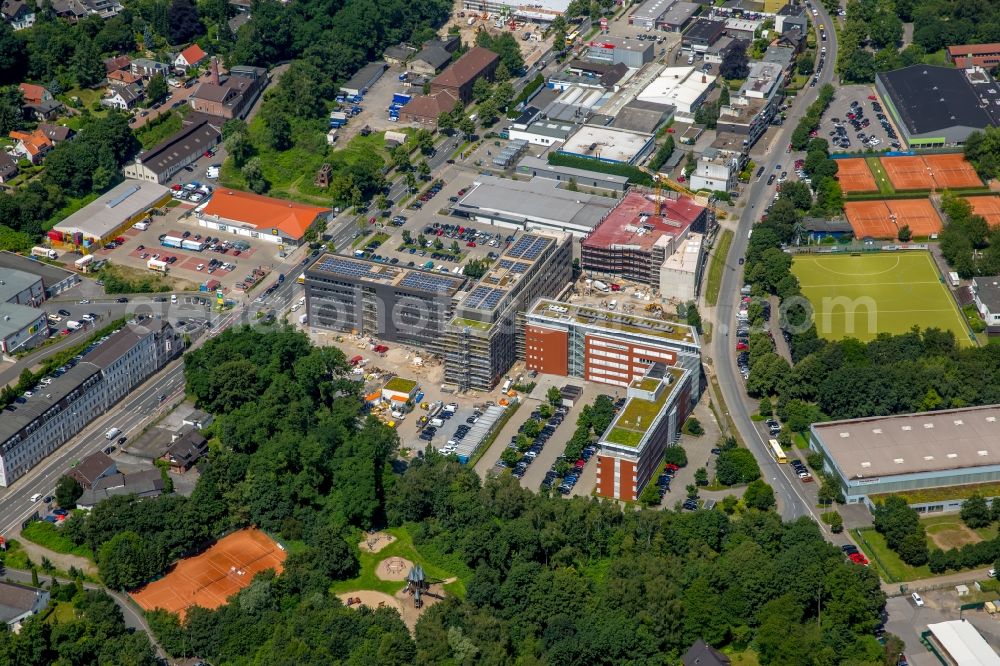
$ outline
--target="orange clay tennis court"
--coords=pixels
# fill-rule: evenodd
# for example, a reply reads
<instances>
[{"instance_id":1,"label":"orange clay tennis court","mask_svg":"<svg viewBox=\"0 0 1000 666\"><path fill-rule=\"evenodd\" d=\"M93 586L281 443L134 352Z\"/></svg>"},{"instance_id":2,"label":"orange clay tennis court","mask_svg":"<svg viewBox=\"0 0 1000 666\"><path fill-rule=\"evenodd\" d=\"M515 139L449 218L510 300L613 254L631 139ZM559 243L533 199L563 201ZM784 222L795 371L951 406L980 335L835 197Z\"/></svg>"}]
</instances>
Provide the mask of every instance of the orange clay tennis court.
<instances>
[{"instance_id":1,"label":"orange clay tennis court","mask_svg":"<svg viewBox=\"0 0 1000 666\"><path fill-rule=\"evenodd\" d=\"M983 217L991 227L1000 227L1000 197L994 196L978 196L965 198L971 205L974 213Z\"/></svg>"},{"instance_id":2,"label":"orange clay tennis court","mask_svg":"<svg viewBox=\"0 0 1000 666\"><path fill-rule=\"evenodd\" d=\"M925 237L941 232L942 222L930 201L926 199L911 199L907 200L865 201L845 202L845 212L857 238L871 237L878 239L892 239L897 237L899 228L905 225L909 227L914 237Z\"/></svg>"},{"instance_id":3,"label":"orange clay tennis court","mask_svg":"<svg viewBox=\"0 0 1000 666\"><path fill-rule=\"evenodd\" d=\"M879 160L886 171L894 188L898 190L921 190L976 187L981 187L982 183L975 171L960 153L917 156L884 157Z\"/></svg>"},{"instance_id":4,"label":"orange clay tennis court","mask_svg":"<svg viewBox=\"0 0 1000 666\"><path fill-rule=\"evenodd\" d=\"M286 554L276 543L260 530L246 529L225 536L203 553L180 561L162 578L130 594L138 605L147 611L158 608L177 613L183 619L186 608L197 605L207 609L214 609L227 603L228 598L249 585L256 574L272 567L280 574Z\"/></svg>"},{"instance_id":5,"label":"orange clay tennis court","mask_svg":"<svg viewBox=\"0 0 1000 666\"><path fill-rule=\"evenodd\" d=\"M848 158L835 160L838 167L837 178L840 183L842 191L849 194L854 193L873 192L878 190L875 180L864 158Z\"/></svg>"}]
</instances>

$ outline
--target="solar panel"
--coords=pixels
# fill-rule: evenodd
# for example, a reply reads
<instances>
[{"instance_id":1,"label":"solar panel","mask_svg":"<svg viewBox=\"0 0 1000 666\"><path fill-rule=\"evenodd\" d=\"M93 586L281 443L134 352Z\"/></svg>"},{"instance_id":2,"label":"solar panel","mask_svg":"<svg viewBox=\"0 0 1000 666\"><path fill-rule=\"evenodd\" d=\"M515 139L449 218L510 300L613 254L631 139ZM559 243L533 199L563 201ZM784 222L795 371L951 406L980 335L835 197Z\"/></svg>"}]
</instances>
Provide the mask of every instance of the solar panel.
<instances>
[{"instance_id":1,"label":"solar panel","mask_svg":"<svg viewBox=\"0 0 1000 666\"><path fill-rule=\"evenodd\" d=\"M400 283L399 285L431 292L448 292L454 285L454 280L446 277L426 273L416 272L409 272Z\"/></svg>"},{"instance_id":2,"label":"solar panel","mask_svg":"<svg viewBox=\"0 0 1000 666\"><path fill-rule=\"evenodd\" d=\"M328 257L319 264L318 269L322 271L352 277L360 277L367 276L371 271L371 266L365 263L355 262L339 257Z\"/></svg>"},{"instance_id":3,"label":"solar panel","mask_svg":"<svg viewBox=\"0 0 1000 666\"><path fill-rule=\"evenodd\" d=\"M520 258L531 245L534 241L536 237L528 235L527 236L523 236L507 251L506 255L510 257Z\"/></svg>"},{"instance_id":4,"label":"solar panel","mask_svg":"<svg viewBox=\"0 0 1000 666\"><path fill-rule=\"evenodd\" d=\"M520 256L528 260L533 260L537 259L548 244L548 239L544 238L535 238L530 246Z\"/></svg>"}]
</instances>

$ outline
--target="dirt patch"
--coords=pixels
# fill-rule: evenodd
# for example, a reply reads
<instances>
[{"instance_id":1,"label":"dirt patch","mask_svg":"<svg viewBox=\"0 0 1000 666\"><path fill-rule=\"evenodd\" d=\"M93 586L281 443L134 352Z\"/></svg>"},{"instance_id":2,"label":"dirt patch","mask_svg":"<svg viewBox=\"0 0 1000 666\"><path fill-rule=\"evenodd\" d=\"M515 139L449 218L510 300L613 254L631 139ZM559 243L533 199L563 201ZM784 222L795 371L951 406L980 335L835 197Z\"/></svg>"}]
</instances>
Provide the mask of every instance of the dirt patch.
<instances>
[{"instance_id":1,"label":"dirt patch","mask_svg":"<svg viewBox=\"0 0 1000 666\"><path fill-rule=\"evenodd\" d=\"M966 526L957 519L955 523L947 523L935 525L928 528L928 534L935 545L943 550L948 550L954 548L959 548L965 545L979 542L983 540L977 533Z\"/></svg>"},{"instance_id":2,"label":"dirt patch","mask_svg":"<svg viewBox=\"0 0 1000 666\"><path fill-rule=\"evenodd\" d=\"M392 557L382 560L378 565L376 571L376 575L380 580L395 581L404 581L413 566L412 562L406 559L398 557Z\"/></svg>"},{"instance_id":3,"label":"dirt patch","mask_svg":"<svg viewBox=\"0 0 1000 666\"><path fill-rule=\"evenodd\" d=\"M397 539L393 535L383 532L377 532L369 534L367 538L359 543L359 550L364 552L377 553L395 541Z\"/></svg>"},{"instance_id":4,"label":"dirt patch","mask_svg":"<svg viewBox=\"0 0 1000 666\"><path fill-rule=\"evenodd\" d=\"M339 594L338 596L345 605L352 606L364 605L373 609L384 606L394 608L402 614L403 610L400 601L393 597L385 593L371 590L360 590Z\"/></svg>"}]
</instances>

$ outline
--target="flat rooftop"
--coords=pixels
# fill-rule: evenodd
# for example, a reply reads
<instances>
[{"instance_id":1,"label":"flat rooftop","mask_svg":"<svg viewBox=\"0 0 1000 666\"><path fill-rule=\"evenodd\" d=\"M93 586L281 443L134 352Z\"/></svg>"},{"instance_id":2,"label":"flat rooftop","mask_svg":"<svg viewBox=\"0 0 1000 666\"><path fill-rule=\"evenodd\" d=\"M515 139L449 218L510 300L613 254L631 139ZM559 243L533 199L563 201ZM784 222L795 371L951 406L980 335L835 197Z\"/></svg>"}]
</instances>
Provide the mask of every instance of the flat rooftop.
<instances>
[{"instance_id":1,"label":"flat rooftop","mask_svg":"<svg viewBox=\"0 0 1000 666\"><path fill-rule=\"evenodd\" d=\"M500 214L509 219L524 221L548 221L592 229L614 208L615 199L558 188L559 181L545 178L533 178L527 181L506 179L490 176L479 176L471 188L453 207L457 210L472 215L478 212Z\"/></svg>"},{"instance_id":2,"label":"flat rooftop","mask_svg":"<svg viewBox=\"0 0 1000 666\"><path fill-rule=\"evenodd\" d=\"M907 474L915 474L996 465L1000 465L1000 404L980 407L840 421L816 424L811 429L847 479L874 478Z\"/></svg>"},{"instance_id":3,"label":"flat rooftop","mask_svg":"<svg viewBox=\"0 0 1000 666\"><path fill-rule=\"evenodd\" d=\"M769 98L772 92L777 90L783 79L783 69L777 62L752 62L748 76L740 88L739 95Z\"/></svg>"},{"instance_id":4,"label":"flat rooftop","mask_svg":"<svg viewBox=\"0 0 1000 666\"><path fill-rule=\"evenodd\" d=\"M883 84L890 97L890 101L911 134L923 134L960 126L981 129L990 124L1000 124L1000 105L995 113L991 107L983 108L979 97L963 70L920 64L888 72L877 73L877 77Z\"/></svg>"},{"instance_id":5,"label":"flat rooftop","mask_svg":"<svg viewBox=\"0 0 1000 666\"><path fill-rule=\"evenodd\" d=\"M524 234L509 246L474 287L471 288L459 304L459 308L466 311L472 310L493 312L504 303L507 295L513 292L523 276L528 273L534 264L563 238L568 236L559 232L554 232L550 235L537 232L530 232ZM471 325L475 327L489 328L490 322L471 320L458 315L453 322L454 325Z\"/></svg>"},{"instance_id":6,"label":"flat rooftop","mask_svg":"<svg viewBox=\"0 0 1000 666\"><path fill-rule=\"evenodd\" d=\"M574 176L591 180L604 181L610 189L623 189L628 181L628 177L611 174L606 174L568 167L550 165L547 161L531 155L527 155L518 163L518 170L523 171L527 170L537 172L536 177L556 179L556 174Z\"/></svg>"},{"instance_id":7,"label":"flat rooftop","mask_svg":"<svg viewBox=\"0 0 1000 666\"><path fill-rule=\"evenodd\" d=\"M664 260L663 268L679 272L692 273L696 272L701 255L703 237L701 234L691 233L676 251Z\"/></svg>"},{"instance_id":8,"label":"flat rooftop","mask_svg":"<svg viewBox=\"0 0 1000 666\"><path fill-rule=\"evenodd\" d=\"M14 269L40 276L46 288L53 286L68 278L75 278L76 274L45 262L5 251L1 251L0 256L0 268Z\"/></svg>"},{"instance_id":9,"label":"flat rooftop","mask_svg":"<svg viewBox=\"0 0 1000 666\"><path fill-rule=\"evenodd\" d=\"M28 289L40 280L39 276L19 269L7 268L0 266L0 304L6 303L22 292Z\"/></svg>"},{"instance_id":10,"label":"flat rooftop","mask_svg":"<svg viewBox=\"0 0 1000 666\"><path fill-rule=\"evenodd\" d=\"M105 342L100 344L92 351L84 356L83 361L104 369L117 360L141 340L150 335L161 332L167 325L163 319L147 319L141 321L133 320L111 335Z\"/></svg>"},{"instance_id":11,"label":"flat rooftop","mask_svg":"<svg viewBox=\"0 0 1000 666\"><path fill-rule=\"evenodd\" d=\"M634 335L647 336L652 338L698 346L699 342L695 331L692 327L685 324L612 311L606 309L547 299L538 299L528 312L531 321L548 320L554 323L582 325L605 331L615 330Z\"/></svg>"},{"instance_id":12,"label":"flat rooftop","mask_svg":"<svg viewBox=\"0 0 1000 666\"><path fill-rule=\"evenodd\" d=\"M18 332L39 320L39 318L45 316L45 312L40 309L23 305L0 302L0 338L4 338Z\"/></svg>"},{"instance_id":13,"label":"flat rooftop","mask_svg":"<svg viewBox=\"0 0 1000 666\"><path fill-rule=\"evenodd\" d=\"M716 80L716 76L701 72L695 66L686 66L667 67L636 96L638 100L678 106L683 105L688 106L694 103L708 90L713 86Z\"/></svg>"},{"instance_id":14,"label":"flat rooftop","mask_svg":"<svg viewBox=\"0 0 1000 666\"><path fill-rule=\"evenodd\" d=\"M670 398L680 384L686 370L675 367L667 367L657 363L658 367L651 367L649 375L638 382L634 382L632 387L650 393L650 384L655 389L662 386L652 399L635 396L628 398L623 408L601 438L601 442L629 448L635 448L637 452L643 448L647 434L664 409ZM654 376L658 370L663 370L662 380Z\"/></svg>"},{"instance_id":15,"label":"flat rooftop","mask_svg":"<svg viewBox=\"0 0 1000 666\"><path fill-rule=\"evenodd\" d=\"M652 134L635 132L618 128L584 125L566 140L559 152L623 163L632 163L652 141Z\"/></svg>"},{"instance_id":16,"label":"flat rooftop","mask_svg":"<svg viewBox=\"0 0 1000 666\"><path fill-rule=\"evenodd\" d=\"M647 0L634 11L631 15L635 20L652 21L656 21L665 13L672 3L672 0Z\"/></svg>"},{"instance_id":17,"label":"flat rooftop","mask_svg":"<svg viewBox=\"0 0 1000 666\"><path fill-rule=\"evenodd\" d=\"M148 209L161 199L168 196L169 190L161 185L145 181L125 180L90 204L79 210L54 226L54 230L67 234L82 232L85 237L101 239L105 237L129 218Z\"/></svg>"},{"instance_id":18,"label":"flat rooftop","mask_svg":"<svg viewBox=\"0 0 1000 666\"><path fill-rule=\"evenodd\" d=\"M945 650L954 662L962 666L1000 666L1000 657L974 626L968 620L953 620L926 625L934 638Z\"/></svg>"},{"instance_id":19,"label":"flat rooftop","mask_svg":"<svg viewBox=\"0 0 1000 666\"><path fill-rule=\"evenodd\" d=\"M657 243L663 243L665 236L676 237L684 234L706 209L687 197L670 198L665 192L661 210L662 214L657 214L655 194L631 189L611 212L582 243L587 247L608 248L617 246L621 249L630 249L649 252Z\"/></svg>"},{"instance_id":20,"label":"flat rooftop","mask_svg":"<svg viewBox=\"0 0 1000 666\"><path fill-rule=\"evenodd\" d=\"M420 291L436 295L452 296L460 290L466 279L462 276L398 266L326 253L318 258L307 270L311 272L351 279L356 282L363 283L388 284Z\"/></svg>"},{"instance_id":21,"label":"flat rooftop","mask_svg":"<svg viewBox=\"0 0 1000 666\"><path fill-rule=\"evenodd\" d=\"M682 26L701 9L701 5L691 2L681 2L675 2L662 17L661 22L668 26Z\"/></svg>"}]
</instances>

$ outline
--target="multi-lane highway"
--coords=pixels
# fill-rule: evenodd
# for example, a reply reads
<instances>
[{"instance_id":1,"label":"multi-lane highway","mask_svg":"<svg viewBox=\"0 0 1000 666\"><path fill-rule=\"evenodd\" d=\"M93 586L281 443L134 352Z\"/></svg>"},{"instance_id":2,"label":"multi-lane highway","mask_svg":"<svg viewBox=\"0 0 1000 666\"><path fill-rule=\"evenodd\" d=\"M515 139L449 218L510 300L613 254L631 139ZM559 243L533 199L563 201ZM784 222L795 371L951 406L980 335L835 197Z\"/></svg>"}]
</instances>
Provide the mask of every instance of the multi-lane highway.
<instances>
[{"instance_id":1,"label":"multi-lane highway","mask_svg":"<svg viewBox=\"0 0 1000 666\"><path fill-rule=\"evenodd\" d=\"M818 14L813 16L814 26L828 25L826 46L826 62L816 87L807 87L798 95L786 120L768 148L765 158L758 163L764 167L764 176L753 181L744 197L745 207L740 218L721 283L719 297L714 316L718 333L712 337L711 351L714 367L725 402L741 436L760 463L766 480L774 489L783 519L793 519L805 515L816 517L813 506L802 491L802 484L786 465L777 465L767 451L764 430L750 418L757 405L747 399L742 378L737 368L734 349L735 339L728 334L734 327L742 283L742 269L738 259L744 256L749 242L749 231L773 197L774 187L767 184L767 175L775 172L778 165L790 172L794 156L785 152L792 133L809 106L816 98L821 85L833 82L838 49L832 20L820 2L813 2Z\"/></svg>"}]
</instances>

